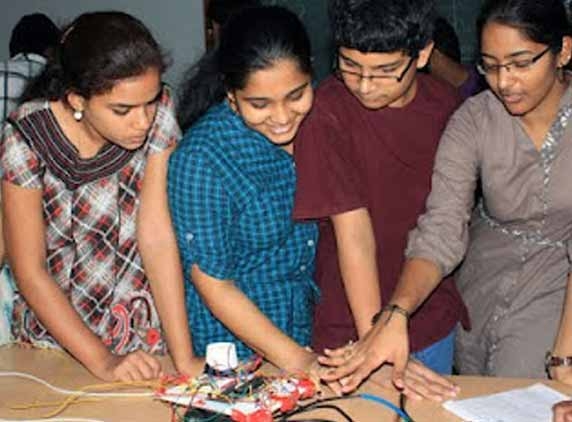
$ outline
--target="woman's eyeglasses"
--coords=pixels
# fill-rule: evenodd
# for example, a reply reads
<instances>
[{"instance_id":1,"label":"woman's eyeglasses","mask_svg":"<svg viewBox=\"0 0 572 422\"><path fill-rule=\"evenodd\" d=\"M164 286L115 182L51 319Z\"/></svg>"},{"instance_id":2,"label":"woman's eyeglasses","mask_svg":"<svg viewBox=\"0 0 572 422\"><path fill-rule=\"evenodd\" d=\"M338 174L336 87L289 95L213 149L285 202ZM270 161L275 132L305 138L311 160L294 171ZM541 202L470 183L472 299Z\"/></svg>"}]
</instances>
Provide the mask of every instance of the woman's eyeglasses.
<instances>
[{"instance_id":1,"label":"woman's eyeglasses","mask_svg":"<svg viewBox=\"0 0 572 422\"><path fill-rule=\"evenodd\" d=\"M507 72L520 73L527 71L551 49L551 47L547 47L546 49L531 58L515 60L504 64L491 64L487 63L481 58L477 65L477 69L480 74L484 76L495 76L499 73L501 68L505 68Z\"/></svg>"}]
</instances>

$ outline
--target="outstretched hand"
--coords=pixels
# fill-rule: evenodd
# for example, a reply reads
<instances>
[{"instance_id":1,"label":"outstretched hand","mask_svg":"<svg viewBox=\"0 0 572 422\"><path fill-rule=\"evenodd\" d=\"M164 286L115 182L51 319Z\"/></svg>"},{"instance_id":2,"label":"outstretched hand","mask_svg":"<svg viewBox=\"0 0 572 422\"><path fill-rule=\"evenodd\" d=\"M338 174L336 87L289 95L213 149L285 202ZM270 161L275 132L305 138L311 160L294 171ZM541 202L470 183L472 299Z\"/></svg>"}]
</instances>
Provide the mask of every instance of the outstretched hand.
<instances>
[{"instance_id":1,"label":"outstretched hand","mask_svg":"<svg viewBox=\"0 0 572 422\"><path fill-rule=\"evenodd\" d=\"M456 397L460 390L458 386L449 380L431 370L420 362L414 359L410 359L406 367L404 375L404 387L402 391L407 397L417 400L426 399L441 402ZM390 364L385 364L372 374L369 379L369 381L385 388L391 388L393 384L391 376L392 368Z\"/></svg>"},{"instance_id":2,"label":"outstretched hand","mask_svg":"<svg viewBox=\"0 0 572 422\"><path fill-rule=\"evenodd\" d=\"M400 315L390 315L390 317L378 322L365 336L356 343L333 350L324 350L325 355L318 358L320 364L331 367L322 377L324 381L331 383L338 380L342 385L342 392L347 393L354 390L374 371L386 362L392 364L391 378L394 385L399 389L405 389L405 372L409 356L409 344L407 330L407 320Z\"/></svg>"}]
</instances>

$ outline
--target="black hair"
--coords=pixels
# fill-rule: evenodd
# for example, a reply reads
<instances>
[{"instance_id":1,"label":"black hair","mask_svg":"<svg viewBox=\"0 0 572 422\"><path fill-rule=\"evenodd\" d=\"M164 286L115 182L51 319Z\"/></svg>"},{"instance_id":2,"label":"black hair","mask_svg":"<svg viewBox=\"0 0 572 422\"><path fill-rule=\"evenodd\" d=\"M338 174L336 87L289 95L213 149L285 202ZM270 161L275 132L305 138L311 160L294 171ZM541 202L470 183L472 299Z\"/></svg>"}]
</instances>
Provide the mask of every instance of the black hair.
<instances>
[{"instance_id":1,"label":"black hair","mask_svg":"<svg viewBox=\"0 0 572 422\"><path fill-rule=\"evenodd\" d=\"M418 53L432 40L435 16L435 8L433 0L330 0L330 17L333 28L334 37L337 47L343 47L358 50L363 53L376 52L380 53L402 51L412 57L417 57Z\"/></svg>"},{"instance_id":2,"label":"black hair","mask_svg":"<svg viewBox=\"0 0 572 422\"><path fill-rule=\"evenodd\" d=\"M562 49L562 37L572 34L568 21L565 7L562 0L488 0L483 6L477 22L478 33L482 35L483 28L487 23L494 22L513 27L522 31L525 36L534 42L550 46L553 52L557 53Z\"/></svg>"},{"instance_id":3,"label":"black hair","mask_svg":"<svg viewBox=\"0 0 572 422\"><path fill-rule=\"evenodd\" d=\"M152 67L162 73L167 66L160 47L144 24L132 16L122 12L108 11L81 14L64 31L53 58L49 60L42 73L29 84L21 98L22 102L34 99L65 100L67 92L74 92L86 98L109 91L119 80L143 74Z\"/></svg>"},{"instance_id":4,"label":"black hair","mask_svg":"<svg viewBox=\"0 0 572 422\"><path fill-rule=\"evenodd\" d=\"M232 16L223 28L220 43L213 51L206 53L200 61L188 70L180 95L178 118L183 131L187 129L211 106L223 100L228 92L244 88L252 72L272 67L277 60L290 59L295 61L303 73L311 75L312 71L310 42L306 30L298 17L286 8L275 6L246 8Z\"/></svg>"},{"instance_id":5,"label":"black hair","mask_svg":"<svg viewBox=\"0 0 572 422\"><path fill-rule=\"evenodd\" d=\"M439 16L435 21L435 25L433 34L434 48L451 59L459 63L461 62L461 50L458 36L453 26L443 17Z\"/></svg>"},{"instance_id":6,"label":"black hair","mask_svg":"<svg viewBox=\"0 0 572 422\"><path fill-rule=\"evenodd\" d=\"M11 57L21 53L32 53L45 56L47 51L58 43L60 36L60 30L49 17L41 13L33 13L35 14L24 15L16 24L12 31L9 43L9 52Z\"/></svg>"},{"instance_id":7,"label":"black hair","mask_svg":"<svg viewBox=\"0 0 572 422\"><path fill-rule=\"evenodd\" d=\"M207 18L219 24L219 25L224 26L231 16L236 13L245 8L259 6L261 5L259 0L209 0L206 14Z\"/></svg>"}]
</instances>

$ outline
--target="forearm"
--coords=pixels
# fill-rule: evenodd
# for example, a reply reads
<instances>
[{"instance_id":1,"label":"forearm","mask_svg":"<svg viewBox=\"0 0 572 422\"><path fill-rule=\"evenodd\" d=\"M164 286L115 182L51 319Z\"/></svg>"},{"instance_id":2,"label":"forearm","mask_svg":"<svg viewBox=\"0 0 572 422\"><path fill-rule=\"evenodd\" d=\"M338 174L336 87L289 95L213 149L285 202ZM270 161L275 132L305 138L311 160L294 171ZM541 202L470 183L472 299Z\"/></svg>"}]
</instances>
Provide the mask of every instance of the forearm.
<instances>
[{"instance_id":1,"label":"forearm","mask_svg":"<svg viewBox=\"0 0 572 422\"><path fill-rule=\"evenodd\" d=\"M559 356L568 356L572 355L572 275L570 275L568 279L565 301L563 307L558 333L555 340L553 354Z\"/></svg>"},{"instance_id":2,"label":"forearm","mask_svg":"<svg viewBox=\"0 0 572 422\"><path fill-rule=\"evenodd\" d=\"M307 351L275 326L269 318L238 288L230 281L224 281L212 278L204 273L195 265L192 271L193 280L206 304L215 317L219 320L232 332L246 344L266 359L280 368L290 371L302 370L312 357L312 353Z\"/></svg>"},{"instance_id":3,"label":"forearm","mask_svg":"<svg viewBox=\"0 0 572 422\"><path fill-rule=\"evenodd\" d=\"M3 225L7 256L20 292L38 318L54 339L92 372L97 373L112 355L97 336L91 332L58 285L51 277L46 269L46 246L45 227L42 212L42 191L34 189L25 189L7 182L2 182L3 208Z\"/></svg>"},{"instance_id":4,"label":"forearm","mask_svg":"<svg viewBox=\"0 0 572 422\"><path fill-rule=\"evenodd\" d=\"M147 245L142 244L140 248L146 274L150 282L153 296L161 322L170 353L177 368L191 361L194 357L192 349L192 342L188 322L185 299L184 282L180 263L173 236L172 242L164 242L158 241Z\"/></svg>"},{"instance_id":5,"label":"forearm","mask_svg":"<svg viewBox=\"0 0 572 422\"><path fill-rule=\"evenodd\" d=\"M167 168L167 161L172 148L166 151L152 156L149 160L143 182L140 207L138 212L137 229L138 246L141 254L146 275L150 283L154 299L170 353L178 370L182 370L193 358L191 334L190 336L185 300L184 281L175 235L168 207L168 199L166 190Z\"/></svg>"},{"instance_id":6,"label":"forearm","mask_svg":"<svg viewBox=\"0 0 572 422\"><path fill-rule=\"evenodd\" d=\"M359 336L362 337L370 329L372 316L378 312L381 306L381 298L376 257L376 244L369 214L366 209L360 209L332 217L336 235L339 265L348 301Z\"/></svg>"},{"instance_id":7,"label":"forearm","mask_svg":"<svg viewBox=\"0 0 572 422\"><path fill-rule=\"evenodd\" d=\"M420 306L440 283L442 276L440 269L436 264L428 260L421 258L411 258L406 261L404 266L397 286L389 302L391 304L395 304L408 311L410 314L416 311Z\"/></svg>"},{"instance_id":8,"label":"forearm","mask_svg":"<svg viewBox=\"0 0 572 422\"><path fill-rule=\"evenodd\" d=\"M92 372L96 375L111 356L110 352L101 341L84 323L82 319L58 286L44 270L21 275L17 263L13 268L20 292L43 325L57 342L61 346L65 349Z\"/></svg>"},{"instance_id":9,"label":"forearm","mask_svg":"<svg viewBox=\"0 0 572 422\"><path fill-rule=\"evenodd\" d=\"M5 246L4 239L3 226L4 225L0 224L0 267L4 264L5 260ZM2 212L1 205L2 205L0 202L0 223L2 220Z\"/></svg>"}]
</instances>

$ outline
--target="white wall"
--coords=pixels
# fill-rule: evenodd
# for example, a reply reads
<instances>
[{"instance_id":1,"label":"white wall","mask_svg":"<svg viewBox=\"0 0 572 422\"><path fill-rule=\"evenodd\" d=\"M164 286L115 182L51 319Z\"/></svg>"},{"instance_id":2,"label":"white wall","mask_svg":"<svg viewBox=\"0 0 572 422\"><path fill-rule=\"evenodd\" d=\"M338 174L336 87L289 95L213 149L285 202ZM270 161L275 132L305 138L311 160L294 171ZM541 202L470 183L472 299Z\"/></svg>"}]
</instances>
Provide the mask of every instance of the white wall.
<instances>
[{"instance_id":1,"label":"white wall","mask_svg":"<svg viewBox=\"0 0 572 422\"><path fill-rule=\"evenodd\" d=\"M131 14L142 20L151 30L156 38L170 55L173 63L166 75L165 80L174 85L178 84L186 67L198 59L204 50L203 9L203 0L0 0L0 61L9 57L8 47L11 30L22 15L35 12L43 12L58 24L66 23L83 12L101 10L120 10Z\"/></svg>"}]
</instances>

